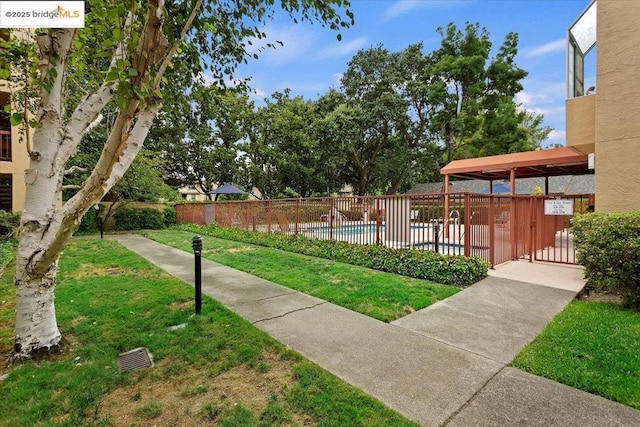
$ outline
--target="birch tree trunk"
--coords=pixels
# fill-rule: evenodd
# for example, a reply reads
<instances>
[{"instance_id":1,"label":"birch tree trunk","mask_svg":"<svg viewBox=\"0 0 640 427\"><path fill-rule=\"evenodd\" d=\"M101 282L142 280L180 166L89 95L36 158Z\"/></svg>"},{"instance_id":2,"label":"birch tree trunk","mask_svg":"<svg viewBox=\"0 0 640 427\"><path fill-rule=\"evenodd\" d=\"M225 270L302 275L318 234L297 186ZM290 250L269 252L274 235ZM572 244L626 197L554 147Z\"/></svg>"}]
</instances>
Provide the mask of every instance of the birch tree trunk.
<instances>
[{"instance_id":1,"label":"birch tree trunk","mask_svg":"<svg viewBox=\"0 0 640 427\"><path fill-rule=\"evenodd\" d=\"M274 2L264 2L260 0L223 2L198 0L170 3L172 13L167 26L171 46L162 30L166 20L164 0L101 3L96 0L89 3L101 25L97 25L101 39L91 41L98 54L112 54L108 70L95 69L95 75L105 79L98 89L81 99L71 114L65 114L65 73L77 29L52 29L38 36L40 83L39 107L35 119L38 123L29 152L31 160L30 168L26 173L26 196L20 227L15 281L16 289L16 323L14 343L14 358L23 358L59 345L61 335L56 322L54 296L59 258L84 214L98 202L124 174L140 150L155 117L162 107L160 87L166 71L184 43L192 49L180 60L193 69L194 53L204 54L212 63L207 68L214 69L219 79L232 73L236 65L248 55L244 39L252 36L262 40L265 36L253 20L263 25L272 17L271 8ZM84 134L90 132L101 119L101 111L112 101L117 101L119 112L108 135L99 160L76 194L60 207L58 201L67 162L76 151ZM280 6L290 14L299 13L306 19L322 21L335 30L350 25L333 10L343 6L343 0L282 0ZM187 41L186 34L193 26L198 31ZM118 32L111 24L123 22ZM352 24L353 15L346 10ZM195 77L195 72L187 72L188 76Z\"/></svg>"},{"instance_id":2,"label":"birch tree trunk","mask_svg":"<svg viewBox=\"0 0 640 427\"><path fill-rule=\"evenodd\" d=\"M97 165L76 194L59 208L58 203L67 161L75 153L83 135L92 129L102 110L113 98L117 88L117 82L105 80L100 89L84 98L66 121L63 109L65 67L76 29L59 29L37 36L41 64L52 64L43 78L50 78L51 86L41 91L41 103L37 116L38 126L34 132L30 166L26 173L26 196L20 227L15 279L16 293L16 320L13 358L24 358L41 351L46 351L59 344L61 337L56 321L54 297L59 258L84 214L98 202L122 176L140 150L155 117L162 106L153 89L147 98L132 96L126 108L120 110ZM130 61L137 73L131 80L140 88L159 88L160 80L175 49L167 50L167 42L162 32L163 17L163 1L152 1L142 30L141 41L135 51L129 54ZM113 53L112 66L126 54L124 40ZM133 18L131 14L125 25L131 25Z\"/></svg>"}]
</instances>

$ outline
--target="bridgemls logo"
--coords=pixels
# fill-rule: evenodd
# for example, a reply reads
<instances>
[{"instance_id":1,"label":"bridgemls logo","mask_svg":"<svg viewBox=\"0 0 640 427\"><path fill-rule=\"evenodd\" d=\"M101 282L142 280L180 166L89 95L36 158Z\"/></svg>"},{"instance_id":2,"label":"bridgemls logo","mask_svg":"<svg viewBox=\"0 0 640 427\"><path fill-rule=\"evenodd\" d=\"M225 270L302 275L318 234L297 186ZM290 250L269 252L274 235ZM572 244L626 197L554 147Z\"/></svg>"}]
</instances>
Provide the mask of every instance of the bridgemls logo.
<instances>
[{"instance_id":1,"label":"bridgemls logo","mask_svg":"<svg viewBox=\"0 0 640 427\"><path fill-rule=\"evenodd\" d=\"M65 10L62 6L58 6L53 12L58 14L56 15L61 18L76 18L80 17L80 11L78 10Z\"/></svg>"},{"instance_id":2,"label":"bridgemls logo","mask_svg":"<svg viewBox=\"0 0 640 427\"><path fill-rule=\"evenodd\" d=\"M9 1L0 1L0 27L7 28L80 28L84 27L84 1L63 1L55 2L55 8L51 10L52 2L48 1L23 1L19 2Z\"/></svg>"},{"instance_id":3,"label":"bridgemls logo","mask_svg":"<svg viewBox=\"0 0 640 427\"><path fill-rule=\"evenodd\" d=\"M57 10L60 17L63 18L76 18L80 17L80 12L81 11L77 10L72 11L66 10L61 6L58 6Z\"/></svg>"},{"instance_id":4,"label":"bridgemls logo","mask_svg":"<svg viewBox=\"0 0 640 427\"><path fill-rule=\"evenodd\" d=\"M58 6L51 11L47 11L43 12L33 11L32 18L47 18L51 19L58 18L67 19L72 18L70 19L75 19L80 18L81 14L79 10L65 10L62 6Z\"/></svg>"}]
</instances>

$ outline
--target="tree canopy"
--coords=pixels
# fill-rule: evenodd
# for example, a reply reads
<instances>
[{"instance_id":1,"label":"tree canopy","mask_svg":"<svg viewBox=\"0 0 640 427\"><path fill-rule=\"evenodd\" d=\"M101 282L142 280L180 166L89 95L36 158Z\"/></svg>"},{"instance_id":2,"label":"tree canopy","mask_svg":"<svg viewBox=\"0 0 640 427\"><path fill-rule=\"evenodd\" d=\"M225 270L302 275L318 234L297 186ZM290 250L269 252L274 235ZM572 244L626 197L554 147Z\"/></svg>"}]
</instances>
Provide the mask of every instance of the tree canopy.
<instances>
[{"instance_id":1,"label":"tree canopy","mask_svg":"<svg viewBox=\"0 0 640 427\"><path fill-rule=\"evenodd\" d=\"M441 37L440 46L428 53L420 42L397 52L392 52L380 45L359 50L348 63L337 88L332 88L314 100L307 100L286 90L272 94L259 106L241 93L213 85L198 85L174 108L162 115L163 119L157 125L159 138L172 138L166 145L174 167L171 173L174 182L198 184L207 191L211 185L235 181L267 198L317 195L338 190L344 184L351 184L357 194L393 194L407 189L416 182L438 181L440 167L455 159L537 149L551 130L542 126L543 116L526 110L514 100L527 73L516 64L518 35L510 32L495 52L488 32L478 24L467 23L462 29L453 24L436 30Z\"/></svg>"},{"instance_id":2,"label":"tree canopy","mask_svg":"<svg viewBox=\"0 0 640 427\"><path fill-rule=\"evenodd\" d=\"M34 352L57 346L61 337L55 317L54 292L59 256L84 215L120 180L141 150L154 120L163 106L164 98L163 90L174 84L186 93L194 82L203 82L205 73L220 87L232 81L237 64L248 59L251 39L265 39L264 25L280 9L295 21L304 20L318 22L336 31L354 22L346 0L282 0L278 2L257 0L223 0L147 1L87 0L86 5L85 28L45 29L27 41L13 37L1 46L9 53L0 60L0 77L10 80L17 100L23 100L26 108L13 112L12 124L35 127L33 137L26 131L26 145L31 161L26 177L27 186L16 265L16 324L14 346L15 357L27 357ZM85 136L93 132L110 111L114 115L104 139L100 156L75 194L60 206L58 202L69 163Z\"/></svg>"}]
</instances>

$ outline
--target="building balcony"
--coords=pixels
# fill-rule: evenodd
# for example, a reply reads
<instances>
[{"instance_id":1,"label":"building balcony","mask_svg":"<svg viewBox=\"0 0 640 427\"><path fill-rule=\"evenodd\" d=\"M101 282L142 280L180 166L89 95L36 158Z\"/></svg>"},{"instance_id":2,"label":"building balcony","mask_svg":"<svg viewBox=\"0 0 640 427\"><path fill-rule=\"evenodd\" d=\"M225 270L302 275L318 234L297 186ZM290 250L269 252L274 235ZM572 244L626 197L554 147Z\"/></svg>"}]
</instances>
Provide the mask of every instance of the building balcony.
<instances>
[{"instance_id":1,"label":"building balcony","mask_svg":"<svg viewBox=\"0 0 640 427\"><path fill-rule=\"evenodd\" d=\"M566 142L567 146L575 149L584 154L595 153L595 118L596 94L567 99L566 104Z\"/></svg>"}]
</instances>

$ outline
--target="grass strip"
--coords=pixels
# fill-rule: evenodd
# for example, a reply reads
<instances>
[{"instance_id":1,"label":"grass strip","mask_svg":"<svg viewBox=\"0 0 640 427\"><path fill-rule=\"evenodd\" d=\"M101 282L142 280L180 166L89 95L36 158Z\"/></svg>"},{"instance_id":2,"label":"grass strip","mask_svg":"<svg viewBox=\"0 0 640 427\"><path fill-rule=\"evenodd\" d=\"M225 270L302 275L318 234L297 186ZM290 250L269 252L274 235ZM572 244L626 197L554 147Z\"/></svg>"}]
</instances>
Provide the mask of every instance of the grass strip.
<instances>
[{"instance_id":1,"label":"grass strip","mask_svg":"<svg viewBox=\"0 0 640 427\"><path fill-rule=\"evenodd\" d=\"M172 228L208 236L267 247L350 264L419 279L431 280L437 283L463 287L473 284L486 277L488 273L489 263L475 256L468 257L447 255L432 251L403 248L398 249L375 244L365 245L350 243L344 241L320 239L297 234L289 234L265 232L226 227L219 227L214 223L206 226L184 223Z\"/></svg>"},{"instance_id":2,"label":"grass strip","mask_svg":"<svg viewBox=\"0 0 640 427\"><path fill-rule=\"evenodd\" d=\"M433 283L426 280L416 279L343 263L298 254L265 247L203 236L203 257L333 303L383 321L389 322L444 299L458 292L460 288ZM159 242L190 252L192 234L174 230L149 230L145 235Z\"/></svg>"},{"instance_id":3,"label":"grass strip","mask_svg":"<svg viewBox=\"0 0 640 427\"><path fill-rule=\"evenodd\" d=\"M196 426L215 422L219 425L414 425L369 396L351 387L294 353L208 297L201 316L193 317L193 289L113 241L88 238L75 238L61 257L56 300L59 327L66 341L62 351L55 356L11 366L0 361L0 374L10 373L2 383L2 398L0 402L0 425L167 425ZM15 302L12 262L0 280L0 352L6 356L11 350ZM118 354L137 347L147 347L154 356L155 367L123 374L118 371L116 361ZM169 326L185 325L172 331Z\"/></svg>"},{"instance_id":4,"label":"grass strip","mask_svg":"<svg viewBox=\"0 0 640 427\"><path fill-rule=\"evenodd\" d=\"M640 313L621 309L611 304L598 302L574 301L549 324L540 335L517 356L513 363L515 367L624 404L640 410L640 317Z\"/></svg>"}]
</instances>

